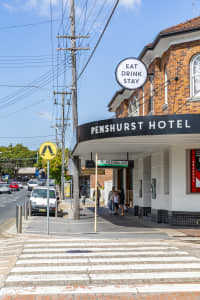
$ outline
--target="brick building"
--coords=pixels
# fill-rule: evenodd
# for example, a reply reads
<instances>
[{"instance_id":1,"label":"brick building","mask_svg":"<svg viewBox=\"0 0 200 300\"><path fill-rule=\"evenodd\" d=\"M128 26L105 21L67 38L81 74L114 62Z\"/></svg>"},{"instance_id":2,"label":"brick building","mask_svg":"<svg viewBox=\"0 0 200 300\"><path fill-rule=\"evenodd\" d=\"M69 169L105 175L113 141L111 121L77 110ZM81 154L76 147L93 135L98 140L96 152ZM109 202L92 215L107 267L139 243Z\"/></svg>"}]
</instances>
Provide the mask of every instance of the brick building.
<instances>
[{"instance_id":1,"label":"brick building","mask_svg":"<svg viewBox=\"0 0 200 300\"><path fill-rule=\"evenodd\" d=\"M144 86L136 90L121 89L115 93L108 105L109 112L115 113L117 118L94 122L79 127L79 142L73 152L87 160L91 152L99 154L100 159L134 160L134 168L113 169L113 181L116 186L123 186L126 192L126 201L133 202L136 215L149 217L152 221L176 224L190 224L195 225L200 223L200 203L199 199L200 185L200 50L200 16L186 22L161 31L152 43L144 47L138 58L146 65L148 72L148 78Z\"/></svg>"}]
</instances>

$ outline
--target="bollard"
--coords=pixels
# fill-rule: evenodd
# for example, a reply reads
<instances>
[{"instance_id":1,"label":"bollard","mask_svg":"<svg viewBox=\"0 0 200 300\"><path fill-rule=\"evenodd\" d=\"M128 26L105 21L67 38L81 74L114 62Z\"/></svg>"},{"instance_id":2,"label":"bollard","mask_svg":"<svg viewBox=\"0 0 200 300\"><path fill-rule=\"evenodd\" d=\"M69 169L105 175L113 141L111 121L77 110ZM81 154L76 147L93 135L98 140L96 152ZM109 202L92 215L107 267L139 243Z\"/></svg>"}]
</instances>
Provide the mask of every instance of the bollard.
<instances>
[{"instance_id":1,"label":"bollard","mask_svg":"<svg viewBox=\"0 0 200 300\"><path fill-rule=\"evenodd\" d=\"M25 200L24 203L24 219L27 220L28 220L28 207L27 200Z\"/></svg>"},{"instance_id":2,"label":"bollard","mask_svg":"<svg viewBox=\"0 0 200 300\"><path fill-rule=\"evenodd\" d=\"M17 205L17 233L22 233L22 205Z\"/></svg>"},{"instance_id":3,"label":"bollard","mask_svg":"<svg viewBox=\"0 0 200 300\"><path fill-rule=\"evenodd\" d=\"M31 202L29 199L28 206L29 217L31 217L32 213L32 209Z\"/></svg>"},{"instance_id":4,"label":"bollard","mask_svg":"<svg viewBox=\"0 0 200 300\"><path fill-rule=\"evenodd\" d=\"M18 205L16 205L16 229L18 233Z\"/></svg>"},{"instance_id":5,"label":"bollard","mask_svg":"<svg viewBox=\"0 0 200 300\"><path fill-rule=\"evenodd\" d=\"M56 201L55 215L56 219L58 216L58 201Z\"/></svg>"}]
</instances>

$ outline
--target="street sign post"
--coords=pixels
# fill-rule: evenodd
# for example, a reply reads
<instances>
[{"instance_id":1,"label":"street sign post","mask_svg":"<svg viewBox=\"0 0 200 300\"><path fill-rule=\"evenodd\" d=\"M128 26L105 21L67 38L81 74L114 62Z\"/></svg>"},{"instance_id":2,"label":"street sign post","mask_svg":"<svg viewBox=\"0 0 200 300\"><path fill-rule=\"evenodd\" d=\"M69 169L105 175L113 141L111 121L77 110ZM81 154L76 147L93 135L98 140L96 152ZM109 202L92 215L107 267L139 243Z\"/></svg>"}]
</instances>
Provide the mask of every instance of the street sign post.
<instances>
[{"instance_id":1,"label":"street sign post","mask_svg":"<svg viewBox=\"0 0 200 300\"><path fill-rule=\"evenodd\" d=\"M47 233L49 236L49 176L50 160L51 160L56 157L57 153L57 148L56 144L55 144L51 142L45 142L40 146L39 153L42 158L42 159L47 160L47 195Z\"/></svg>"}]
</instances>

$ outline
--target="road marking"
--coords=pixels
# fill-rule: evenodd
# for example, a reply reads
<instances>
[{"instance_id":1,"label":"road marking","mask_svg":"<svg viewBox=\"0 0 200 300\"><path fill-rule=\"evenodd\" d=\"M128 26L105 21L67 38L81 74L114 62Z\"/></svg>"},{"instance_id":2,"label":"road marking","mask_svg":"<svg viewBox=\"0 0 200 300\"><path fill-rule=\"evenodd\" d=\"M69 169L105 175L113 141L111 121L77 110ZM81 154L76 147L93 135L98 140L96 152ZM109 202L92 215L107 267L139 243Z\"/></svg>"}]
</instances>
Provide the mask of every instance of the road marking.
<instances>
[{"instance_id":1,"label":"road marking","mask_svg":"<svg viewBox=\"0 0 200 300\"><path fill-rule=\"evenodd\" d=\"M95 281L104 280L130 280L139 280L152 279L150 280L157 279L193 279L200 278L200 272L154 272L150 273L112 273L98 274L94 274L90 273L90 279Z\"/></svg>"},{"instance_id":2,"label":"road marking","mask_svg":"<svg viewBox=\"0 0 200 300\"><path fill-rule=\"evenodd\" d=\"M27 275L23 275L19 274L21 275L19 276L12 275L7 277L6 282L30 282L34 281L39 282L43 281L47 282L54 281L65 281L63 280L72 281L89 281L89 276L86 274L64 274L66 275L60 274L47 274Z\"/></svg>"},{"instance_id":3,"label":"road marking","mask_svg":"<svg viewBox=\"0 0 200 300\"><path fill-rule=\"evenodd\" d=\"M42 248L36 249L38 248L30 249L25 249L24 248L23 253L33 253L52 252L62 252L66 253L68 251L89 251L93 252L102 251L106 252L109 251L132 251L137 249L137 251L141 250L176 250L179 248L175 247L158 247L154 246L156 247L136 247L138 248L132 247L125 247L127 248L122 247L104 248L95 248L97 247L91 248L84 247L74 248L76 247L72 248Z\"/></svg>"},{"instance_id":4,"label":"road marking","mask_svg":"<svg viewBox=\"0 0 200 300\"><path fill-rule=\"evenodd\" d=\"M43 266L33 267L28 266L26 267L14 267L11 271L11 273L19 273L50 272L65 272L82 271L86 271L90 272L94 271L121 270L158 270L169 269L173 270L180 269L200 269L200 263L190 263L186 265L180 264L140 264L114 265L109 264L103 265L92 265L94 266L88 265L90 266L86 265L79 266L81 265L73 266L53 266L41 267Z\"/></svg>"},{"instance_id":5,"label":"road marking","mask_svg":"<svg viewBox=\"0 0 200 300\"><path fill-rule=\"evenodd\" d=\"M79 243L63 243L60 239L58 243L57 239L54 243L50 243L28 244L24 244L24 248L30 248L47 247L58 247L56 246L63 247L72 247L77 246L79 247L83 245L84 246L95 246L93 247L100 246L123 246L135 246L156 245L160 246L161 244L160 242L124 242L122 241L118 242L114 242L110 243L110 242L105 243L104 241L96 243L82 241ZM162 246L165 245L169 245L169 243L163 242L162 242Z\"/></svg>"},{"instance_id":6,"label":"road marking","mask_svg":"<svg viewBox=\"0 0 200 300\"><path fill-rule=\"evenodd\" d=\"M141 252L143 251L134 251L130 252L128 251L126 252L116 252L96 253L90 252L92 253L45 253L37 254L39 253L31 254L23 254L19 257L22 258L33 258L42 257L46 258L55 257L73 257L80 256L84 257L99 256L112 256L128 256L133 255L131 256L144 255L150 255L154 256L159 255L188 255L188 253L183 251L169 251L171 252L165 251L155 251L157 252L150 251Z\"/></svg>"},{"instance_id":7,"label":"road marking","mask_svg":"<svg viewBox=\"0 0 200 300\"><path fill-rule=\"evenodd\" d=\"M89 258L88 262L88 258L64 259L56 259L58 258L50 259L30 259L24 260L21 259L16 262L16 265L21 265L32 264L30 265L37 264L73 264L88 263L89 261L92 263L108 263L118 262L116 263L123 262L152 262L179 262L196 261L200 261L200 258L192 257L188 256L178 257L143 257L139 256L141 257L128 257L112 258L114 257L106 258Z\"/></svg>"},{"instance_id":8,"label":"road marking","mask_svg":"<svg viewBox=\"0 0 200 300\"><path fill-rule=\"evenodd\" d=\"M29 239L28 241L29 243L34 242L32 243L47 242L55 243L62 242L74 242L74 241L87 244L87 242L91 242L96 241L99 243L102 241L102 244L107 244L106 241L111 242L111 244L128 243L130 242L124 241L120 239L113 238L103 239L101 239L103 240L93 238L89 239L84 237L82 238L73 238L69 239L57 238L48 237L50 238L45 238L39 239L41 238L35 239ZM160 243L163 243L163 240L159 240L159 241L144 242L144 241L133 242L133 244L152 244L160 245ZM132 233L131 231L130 233Z\"/></svg>"},{"instance_id":9,"label":"road marking","mask_svg":"<svg viewBox=\"0 0 200 300\"><path fill-rule=\"evenodd\" d=\"M11 275L7 277L6 282L31 282L29 283L36 282L40 282L44 281L44 282L75 281L101 281L110 280L108 281L114 280L118 281L125 280L143 280L166 279L195 279L200 278L200 272L194 272L163 272L141 273L121 273L123 272L117 273L108 273L98 274L90 273L89 276L86 274L41 274L21 275L23 274L17 275Z\"/></svg>"},{"instance_id":10,"label":"road marking","mask_svg":"<svg viewBox=\"0 0 200 300\"><path fill-rule=\"evenodd\" d=\"M12 296L21 295L55 295L64 294L62 295L71 294L75 295L80 294L88 294L92 295L97 294L124 294L129 293L138 294L145 293L143 294L160 293L187 292L200 292L200 284L181 284L178 283L174 284L162 284L142 285L136 286L138 285L113 285L93 286L93 285L77 287L68 285L62 286L48 286L40 287L42 286L34 287L10 287L0 289L0 296L4 296L8 295Z\"/></svg>"}]
</instances>

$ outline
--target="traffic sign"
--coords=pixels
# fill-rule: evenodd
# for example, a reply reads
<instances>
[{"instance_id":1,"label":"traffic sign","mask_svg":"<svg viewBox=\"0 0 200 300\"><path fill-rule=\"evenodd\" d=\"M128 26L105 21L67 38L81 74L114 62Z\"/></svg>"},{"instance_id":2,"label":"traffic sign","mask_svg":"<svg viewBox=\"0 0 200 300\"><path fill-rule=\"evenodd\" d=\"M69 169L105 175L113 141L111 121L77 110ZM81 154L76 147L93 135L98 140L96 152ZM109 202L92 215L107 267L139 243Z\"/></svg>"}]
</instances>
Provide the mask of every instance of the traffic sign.
<instances>
[{"instance_id":1,"label":"traffic sign","mask_svg":"<svg viewBox=\"0 0 200 300\"><path fill-rule=\"evenodd\" d=\"M58 152L57 148L56 144L55 144L51 142L46 142L44 143L40 146L39 153L41 157L45 160L52 160L57 154L57 150Z\"/></svg>"}]
</instances>

